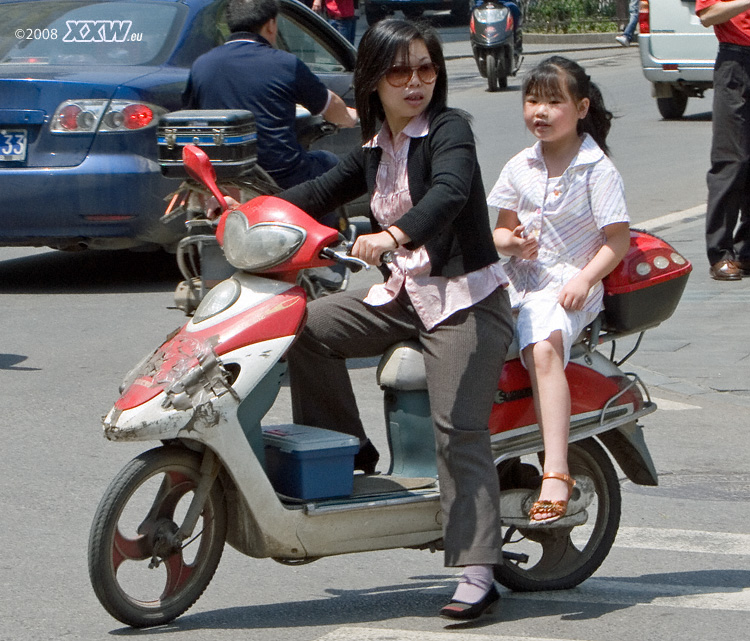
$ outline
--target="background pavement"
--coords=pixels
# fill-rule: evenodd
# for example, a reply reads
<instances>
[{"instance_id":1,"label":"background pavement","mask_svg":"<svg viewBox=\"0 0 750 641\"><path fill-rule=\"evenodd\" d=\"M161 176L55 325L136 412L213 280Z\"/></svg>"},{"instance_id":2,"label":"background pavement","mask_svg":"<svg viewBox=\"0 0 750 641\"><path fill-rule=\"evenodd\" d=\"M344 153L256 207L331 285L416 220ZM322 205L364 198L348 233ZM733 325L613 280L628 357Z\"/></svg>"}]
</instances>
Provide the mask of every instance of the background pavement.
<instances>
[{"instance_id":1,"label":"background pavement","mask_svg":"<svg viewBox=\"0 0 750 641\"><path fill-rule=\"evenodd\" d=\"M721 401L750 407L750 345L744 335L750 300L750 279L730 282L715 281L709 277L704 238L705 206L700 206L691 210L662 217L638 226L664 238L692 263L693 269L680 303L671 319L647 333L638 352L631 360L631 369L641 376L653 393L673 392L698 401Z\"/></svg>"}]
</instances>

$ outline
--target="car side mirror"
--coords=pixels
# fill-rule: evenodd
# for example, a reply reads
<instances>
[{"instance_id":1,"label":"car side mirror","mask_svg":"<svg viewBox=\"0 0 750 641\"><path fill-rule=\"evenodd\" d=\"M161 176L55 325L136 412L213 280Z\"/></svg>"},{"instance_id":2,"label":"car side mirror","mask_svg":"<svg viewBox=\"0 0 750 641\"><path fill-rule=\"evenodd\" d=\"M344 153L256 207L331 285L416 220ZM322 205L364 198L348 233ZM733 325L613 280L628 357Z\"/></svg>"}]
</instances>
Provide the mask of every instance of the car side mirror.
<instances>
[{"instance_id":1,"label":"car side mirror","mask_svg":"<svg viewBox=\"0 0 750 641\"><path fill-rule=\"evenodd\" d=\"M228 205L224 196L216 183L216 173L207 154L197 146L193 145L186 145L182 151L182 157L187 173L194 179L200 182L206 186L219 203L222 213L228 209Z\"/></svg>"}]
</instances>

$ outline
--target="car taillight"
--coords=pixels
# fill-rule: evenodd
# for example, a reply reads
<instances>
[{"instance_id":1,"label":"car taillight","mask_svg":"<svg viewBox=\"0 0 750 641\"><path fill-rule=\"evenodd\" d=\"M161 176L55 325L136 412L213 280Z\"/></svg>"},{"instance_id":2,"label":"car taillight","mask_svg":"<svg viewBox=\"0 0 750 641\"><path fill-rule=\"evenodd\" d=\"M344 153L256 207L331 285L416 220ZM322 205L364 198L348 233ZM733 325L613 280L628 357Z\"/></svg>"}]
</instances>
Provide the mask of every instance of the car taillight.
<instances>
[{"instance_id":1,"label":"car taillight","mask_svg":"<svg viewBox=\"0 0 750 641\"><path fill-rule=\"evenodd\" d=\"M122 110L123 120L123 125L128 129L140 129L149 125L154 119L154 112L150 107L144 104L132 104L127 106Z\"/></svg>"},{"instance_id":2,"label":"car taillight","mask_svg":"<svg viewBox=\"0 0 750 641\"><path fill-rule=\"evenodd\" d=\"M70 100L59 105L51 121L50 130L55 133L73 133L116 132L138 130L156 124L159 117L167 111L154 105L123 100Z\"/></svg>"},{"instance_id":3,"label":"car taillight","mask_svg":"<svg viewBox=\"0 0 750 641\"><path fill-rule=\"evenodd\" d=\"M79 127L79 117L81 117L82 123L85 118L82 114L86 114L80 106L75 104L69 104L59 111L58 119L57 121L60 127L67 131L76 131Z\"/></svg>"},{"instance_id":4,"label":"car taillight","mask_svg":"<svg viewBox=\"0 0 750 641\"><path fill-rule=\"evenodd\" d=\"M649 0L641 0L639 10L639 32L642 34L650 33L649 14Z\"/></svg>"}]
</instances>

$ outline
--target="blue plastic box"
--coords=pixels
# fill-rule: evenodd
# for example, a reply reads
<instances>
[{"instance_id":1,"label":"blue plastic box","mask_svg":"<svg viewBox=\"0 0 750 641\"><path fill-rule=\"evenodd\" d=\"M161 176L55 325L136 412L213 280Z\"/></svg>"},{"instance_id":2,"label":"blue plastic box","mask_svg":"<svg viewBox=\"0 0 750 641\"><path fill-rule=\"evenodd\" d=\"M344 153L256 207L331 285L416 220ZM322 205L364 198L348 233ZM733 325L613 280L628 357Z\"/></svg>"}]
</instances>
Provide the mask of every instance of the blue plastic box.
<instances>
[{"instance_id":1,"label":"blue plastic box","mask_svg":"<svg viewBox=\"0 0 750 641\"><path fill-rule=\"evenodd\" d=\"M353 489L354 456L359 448L359 440L355 437L329 430L300 425L291 424L263 427L263 438L267 473L275 490L282 495L304 500L350 496Z\"/></svg>"}]
</instances>

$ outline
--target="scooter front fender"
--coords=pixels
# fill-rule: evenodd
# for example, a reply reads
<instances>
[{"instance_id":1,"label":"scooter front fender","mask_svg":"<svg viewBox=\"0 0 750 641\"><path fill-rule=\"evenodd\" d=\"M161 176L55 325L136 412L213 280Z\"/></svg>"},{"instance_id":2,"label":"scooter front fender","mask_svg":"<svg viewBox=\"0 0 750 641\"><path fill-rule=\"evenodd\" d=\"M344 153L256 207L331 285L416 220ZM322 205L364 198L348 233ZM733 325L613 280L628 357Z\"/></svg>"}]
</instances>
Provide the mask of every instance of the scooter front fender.
<instances>
[{"instance_id":1,"label":"scooter front fender","mask_svg":"<svg viewBox=\"0 0 750 641\"><path fill-rule=\"evenodd\" d=\"M166 410L161 406L164 396L163 392L135 409L123 411L114 406L102 421L105 438L111 441L139 441L166 440L176 438L181 430L187 425L192 416L193 412L172 410Z\"/></svg>"},{"instance_id":2,"label":"scooter front fender","mask_svg":"<svg viewBox=\"0 0 750 641\"><path fill-rule=\"evenodd\" d=\"M212 368L195 367L185 373L185 380L189 379L190 385L177 385L163 390L146 402L124 409L115 405L103 420L104 436L111 441L132 441L165 440L184 437L199 440L219 426L236 419L239 399L245 399L287 350L293 341L294 336L286 336L249 345L223 355L220 362L224 365L231 363L244 363L238 376L230 385L224 382L219 386L216 380L211 381L213 370L219 367L218 360ZM196 371L202 376L193 376Z\"/></svg>"}]
</instances>

